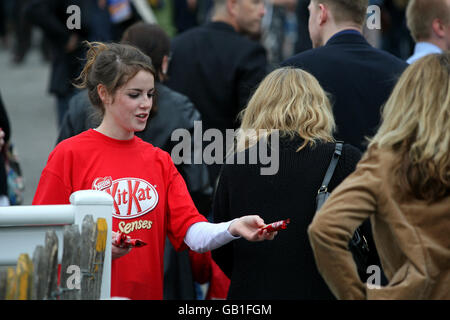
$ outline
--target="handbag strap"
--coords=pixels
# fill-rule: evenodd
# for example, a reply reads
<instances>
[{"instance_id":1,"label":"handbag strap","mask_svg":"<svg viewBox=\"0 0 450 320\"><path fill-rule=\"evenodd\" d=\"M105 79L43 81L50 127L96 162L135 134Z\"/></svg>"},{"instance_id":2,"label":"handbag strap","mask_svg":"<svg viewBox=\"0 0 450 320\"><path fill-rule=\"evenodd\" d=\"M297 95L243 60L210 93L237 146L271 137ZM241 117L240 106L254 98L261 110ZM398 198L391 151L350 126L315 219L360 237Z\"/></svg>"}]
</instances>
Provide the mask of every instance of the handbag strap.
<instances>
[{"instance_id":1,"label":"handbag strap","mask_svg":"<svg viewBox=\"0 0 450 320\"><path fill-rule=\"evenodd\" d=\"M335 150L332 157L331 161L324 178L320 188L318 191L318 194L323 192L327 192L328 185L333 175L339 159L342 153L343 145L343 141L337 141L335 146Z\"/></svg>"}]
</instances>

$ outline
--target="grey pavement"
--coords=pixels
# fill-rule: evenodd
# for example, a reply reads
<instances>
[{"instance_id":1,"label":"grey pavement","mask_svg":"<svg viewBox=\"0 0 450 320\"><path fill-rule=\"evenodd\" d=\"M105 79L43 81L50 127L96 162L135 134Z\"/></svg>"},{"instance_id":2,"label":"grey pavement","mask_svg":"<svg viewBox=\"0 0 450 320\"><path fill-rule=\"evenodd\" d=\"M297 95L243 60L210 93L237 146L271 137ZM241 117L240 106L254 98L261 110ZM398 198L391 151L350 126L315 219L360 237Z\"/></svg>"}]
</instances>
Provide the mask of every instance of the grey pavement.
<instances>
[{"instance_id":1,"label":"grey pavement","mask_svg":"<svg viewBox=\"0 0 450 320\"><path fill-rule=\"evenodd\" d=\"M8 113L11 129L11 140L17 150L25 180L24 205L30 205L32 201L42 170L46 163L49 154L55 145L57 135L56 104L56 99L47 92L48 85L50 64L43 62L40 52L35 47L29 52L23 64L15 65L11 63L10 51L0 46L0 89L4 103Z\"/></svg>"}]
</instances>

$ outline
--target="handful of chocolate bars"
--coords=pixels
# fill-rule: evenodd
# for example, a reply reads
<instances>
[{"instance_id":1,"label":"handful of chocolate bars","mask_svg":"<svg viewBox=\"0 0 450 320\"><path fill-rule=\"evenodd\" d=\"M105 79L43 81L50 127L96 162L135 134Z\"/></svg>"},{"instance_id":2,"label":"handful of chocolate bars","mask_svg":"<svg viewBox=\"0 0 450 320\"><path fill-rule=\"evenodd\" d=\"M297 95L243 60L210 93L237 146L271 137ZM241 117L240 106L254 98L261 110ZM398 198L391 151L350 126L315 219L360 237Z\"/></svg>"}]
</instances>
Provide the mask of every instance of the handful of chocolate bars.
<instances>
[{"instance_id":1,"label":"handful of chocolate bars","mask_svg":"<svg viewBox=\"0 0 450 320\"><path fill-rule=\"evenodd\" d=\"M259 232L260 232L261 235L265 229L268 232L272 232L286 229L288 224L290 223L290 219L288 217L288 219L275 222L265 226L266 227L262 227Z\"/></svg>"},{"instance_id":2,"label":"handful of chocolate bars","mask_svg":"<svg viewBox=\"0 0 450 320\"><path fill-rule=\"evenodd\" d=\"M121 232L117 233L113 242L114 245L121 248L132 248L145 246L147 243L139 239L133 239L128 236L125 233Z\"/></svg>"}]
</instances>

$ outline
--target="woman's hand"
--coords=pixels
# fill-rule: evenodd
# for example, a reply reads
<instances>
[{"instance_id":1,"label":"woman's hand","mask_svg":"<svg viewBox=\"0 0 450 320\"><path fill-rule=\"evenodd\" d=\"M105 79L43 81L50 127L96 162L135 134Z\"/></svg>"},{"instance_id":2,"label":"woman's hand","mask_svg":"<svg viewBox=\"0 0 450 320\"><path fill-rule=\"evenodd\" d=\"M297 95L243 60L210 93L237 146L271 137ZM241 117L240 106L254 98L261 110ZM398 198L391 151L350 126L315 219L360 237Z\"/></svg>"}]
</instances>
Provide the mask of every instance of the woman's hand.
<instances>
[{"instance_id":1,"label":"woman's hand","mask_svg":"<svg viewBox=\"0 0 450 320\"><path fill-rule=\"evenodd\" d=\"M228 230L233 236L240 236L244 238L249 241L254 241L273 240L276 235L277 235L277 231L273 232L267 232L267 229L261 232L261 228L266 226L263 219L256 215L251 215L249 216L244 216L231 223Z\"/></svg>"},{"instance_id":2,"label":"woman's hand","mask_svg":"<svg viewBox=\"0 0 450 320\"><path fill-rule=\"evenodd\" d=\"M132 248L121 248L115 245L116 238L118 237L119 233L117 232L112 231L112 259L116 259L121 257L125 255L130 252Z\"/></svg>"}]
</instances>

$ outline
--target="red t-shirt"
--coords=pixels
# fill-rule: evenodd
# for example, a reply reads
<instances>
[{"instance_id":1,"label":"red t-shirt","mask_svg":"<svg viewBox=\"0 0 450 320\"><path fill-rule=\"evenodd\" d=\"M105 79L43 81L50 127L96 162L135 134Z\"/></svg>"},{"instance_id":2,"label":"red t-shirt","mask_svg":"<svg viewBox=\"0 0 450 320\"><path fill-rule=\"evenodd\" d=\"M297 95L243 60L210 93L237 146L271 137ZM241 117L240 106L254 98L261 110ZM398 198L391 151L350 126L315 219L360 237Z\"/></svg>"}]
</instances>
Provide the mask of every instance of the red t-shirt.
<instances>
[{"instance_id":1,"label":"red t-shirt","mask_svg":"<svg viewBox=\"0 0 450 320\"><path fill-rule=\"evenodd\" d=\"M126 255L112 261L111 295L136 299L163 299L163 260L166 234L175 248L180 251L185 248L184 239L187 229L194 223L207 220L198 212L189 194L184 181L172 162L169 154L136 137L126 141L112 139L94 130L90 129L74 137L65 140L58 144L49 156L47 164L42 173L33 201L33 205L52 204L68 204L70 195L75 191L88 189L103 190L111 194L114 200L113 221L113 231L121 231L133 238L139 238L146 242L147 246L133 249Z\"/></svg>"}]
</instances>

